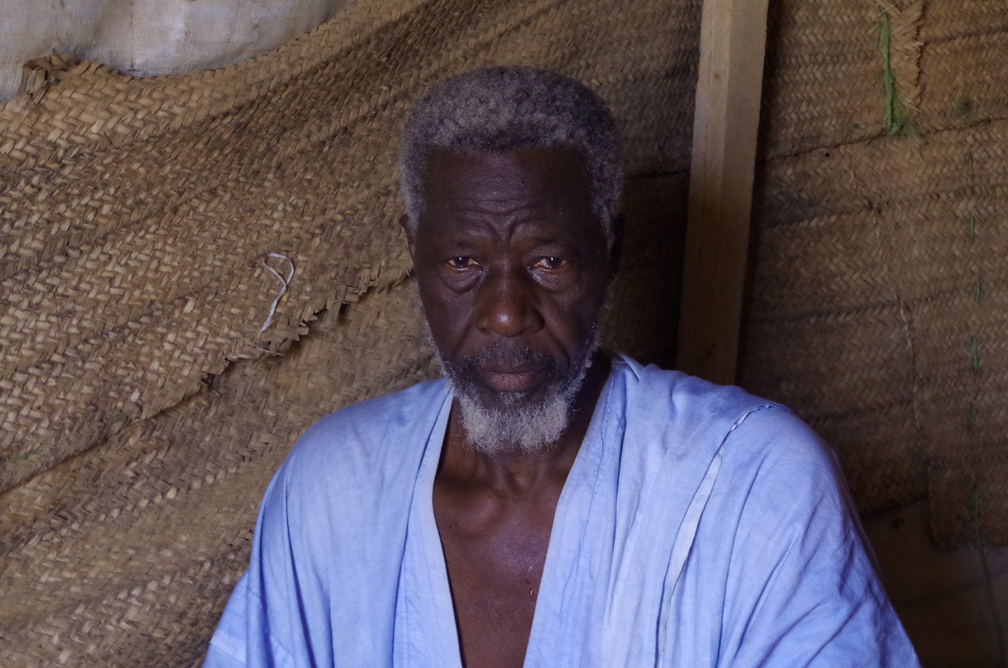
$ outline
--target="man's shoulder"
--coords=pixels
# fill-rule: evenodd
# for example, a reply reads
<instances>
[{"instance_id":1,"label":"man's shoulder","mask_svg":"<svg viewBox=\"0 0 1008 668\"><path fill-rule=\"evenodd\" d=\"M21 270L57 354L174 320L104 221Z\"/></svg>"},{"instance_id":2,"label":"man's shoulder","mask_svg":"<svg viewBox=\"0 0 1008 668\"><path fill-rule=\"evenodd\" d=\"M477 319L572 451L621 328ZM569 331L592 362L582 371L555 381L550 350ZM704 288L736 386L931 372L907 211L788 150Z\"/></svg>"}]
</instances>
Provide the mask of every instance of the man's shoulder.
<instances>
[{"instance_id":1,"label":"man's shoulder","mask_svg":"<svg viewBox=\"0 0 1008 668\"><path fill-rule=\"evenodd\" d=\"M751 394L736 386L715 384L679 371L663 369L653 364L645 366L623 354L618 354L613 357L614 370L622 375L634 401L661 406L665 412L690 420L705 421L713 419L738 419L755 409L772 406L778 408L783 406Z\"/></svg>"},{"instance_id":2,"label":"man's shoulder","mask_svg":"<svg viewBox=\"0 0 1008 668\"><path fill-rule=\"evenodd\" d=\"M653 365L645 367L626 357L618 357L615 365L624 376L627 387L628 419L646 425L641 436L660 440L666 444L666 453L686 458L696 456L704 460L719 453L722 463L722 477L747 477L759 474L761 479L772 478L780 482L791 476L829 480L835 479L838 469L835 455L810 427L783 405L751 394L738 387L717 385L677 371L663 370Z\"/></svg>"},{"instance_id":3,"label":"man's shoulder","mask_svg":"<svg viewBox=\"0 0 1008 668\"><path fill-rule=\"evenodd\" d=\"M749 394L737 387L712 385L698 378L680 378L672 403L691 417L681 421L693 435L687 448L716 453L718 461L717 483L711 498L715 516L723 520L736 514L739 528L753 524L745 519L760 518L755 523L757 536L778 524L781 530L804 532L813 520L850 530L852 509L842 471L835 453L811 427L784 405Z\"/></svg>"},{"instance_id":4,"label":"man's shoulder","mask_svg":"<svg viewBox=\"0 0 1008 668\"><path fill-rule=\"evenodd\" d=\"M714 476L697 537L707 553L737 557L755 545L769 544L786 551L792 545L807 539L810 544L838 545L848 550L850 541L857 541L857 525L839 463L833 451L810 427L784 405L750 394L737 387L716 385L685 374L636 365L636 403L643 419L660 425L661 437L667 445L665 451L681 470L695 464L698 474ZM780 554L764 555L771 565ZM730 561L713 559L727 568Z\"/></svg>"},{"instance_id":5,"label":"man's shoulder","mask_svg":"<svg viewBox=\"0 0 1008 668\"><path fill-rule=\"evenodd\" d=\"M736 386L718 385L678 371L665 370L653 365L643 366L628 357L620 355L614 359L614 367L625 379L628 414L649 423L667 439L685 444L703 441L714 441L717 447L731 434L756 415L760 415L760 421L772 423L778 431L807 433L808 428L783 405L751 394Z\"/></svg>"},{"instance_id":6,"label":"man's shoulder","mask_svg":"<svg viewBox=\"0 0 1008 668\"><path fill-rule=\"evenodd\" d=\"M790 411L768 408L750 413L728 436L723 447L719 487L725 503L745 511L741 517L756 518L757 535L777 525L781 531L807 532L809 523L816 520L849 530L851 509L845 480L835 453L812 429ZM721 514L732 514L722 508Z\"/></svg>"},{"instance_id":7,"label":"man's shoulder","mask_svg":"<svg viewBox=\"0 0 1008 668\"><path fill-rule=\"evenodd\" d=\"M311 426L298 440L287 459L286 468L301 472L337 469L348 472L380 471L385 461L407 455L412 451L421 452L450 391L443 379L420 383L403 390L348 406L329 414Z\"/></svg>"}]
</instances>

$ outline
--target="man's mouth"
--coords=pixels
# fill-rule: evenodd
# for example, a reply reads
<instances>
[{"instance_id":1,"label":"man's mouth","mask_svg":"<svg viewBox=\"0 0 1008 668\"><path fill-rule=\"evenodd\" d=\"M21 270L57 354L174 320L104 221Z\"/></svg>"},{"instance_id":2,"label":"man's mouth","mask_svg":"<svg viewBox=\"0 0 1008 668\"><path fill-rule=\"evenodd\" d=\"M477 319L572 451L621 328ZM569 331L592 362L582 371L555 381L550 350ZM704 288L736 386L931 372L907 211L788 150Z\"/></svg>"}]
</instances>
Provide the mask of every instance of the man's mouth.
<instances>
[{"instance_id":1,"label":"man's mouth","mask_svg":"<svg viewBox=\"0 0 1008 668\"><path fill-rule=\"evenodd\" d=\"M493 364L479 368L479 374L485 385L493 391L504 393L524 393L532 390L539 385L547 371L547 367L537 364L524 364L511 367L500 365Z\"/></svg>"},{"instance_id":2,"label":"man's mouth","mask_svg":"<svg viewBox=\"0 0 1008 668\"><path fill-rule=\"evenodd\" d=\"M505 400L517 400L522 396L537 389L557 375L557 363L552 357L522 342L498 342L477 354L464 359L455 367L457 379L465 383L467 378L472 388L481 387Z\"/></svg>"}]
</instances>

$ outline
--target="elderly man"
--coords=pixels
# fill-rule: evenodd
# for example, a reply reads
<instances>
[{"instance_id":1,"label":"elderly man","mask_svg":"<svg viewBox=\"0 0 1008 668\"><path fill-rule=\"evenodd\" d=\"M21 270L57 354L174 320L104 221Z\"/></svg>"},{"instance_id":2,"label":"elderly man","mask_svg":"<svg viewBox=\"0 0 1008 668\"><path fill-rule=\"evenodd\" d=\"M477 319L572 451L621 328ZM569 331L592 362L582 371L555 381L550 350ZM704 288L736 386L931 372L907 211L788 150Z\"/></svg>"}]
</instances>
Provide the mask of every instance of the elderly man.
<instances>
[{"instance_id":1,"label":"elderly man","mask_svg":"<svg viewBox=\"0 0 1008 668\"><path fill-rule=\"evenodd\" d=\"M621 185L619 139L611 114L592 92L568 78L527 68L489 68L442 82L420 103L406 126L401 158L405 230L433 343L446 378L338 411L305 433L269 486L260 512L249 568L235 589L211 645L206 666L616 667L917 666L917 659L874 574L833 457L807 427L780 406L674 372L659 370L598 349L599 319L611 277L610 253Z\"/></svg>"}]
</instances>

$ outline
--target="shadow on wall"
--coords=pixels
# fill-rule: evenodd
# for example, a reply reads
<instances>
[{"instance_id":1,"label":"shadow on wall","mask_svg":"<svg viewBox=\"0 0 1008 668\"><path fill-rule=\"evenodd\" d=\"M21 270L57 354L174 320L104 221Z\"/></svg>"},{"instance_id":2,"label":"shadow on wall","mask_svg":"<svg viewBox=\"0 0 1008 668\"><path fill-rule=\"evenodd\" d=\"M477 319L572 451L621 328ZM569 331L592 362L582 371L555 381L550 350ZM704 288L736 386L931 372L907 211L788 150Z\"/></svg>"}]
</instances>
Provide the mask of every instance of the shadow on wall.
<instances>
[{"instance_id":1,"label":"shadow on wall","mask_svg":"<svg viewBox=\"0 0 1008 668\"><path fill-rule=\"evenodd\" d=\"M654 363L665 369L674 368L677 338L688 189L688 172L637 174L626 179L624 199L624 222L618 272L611 291L612 305L603 322L603 344L611 349L625 352L644 364Z\"/></svg>"},{"instance_id":2,"label":"shadow on wall","mask_svg":"<svg viewBox=\"0 0 1008 668\"><path fill-rule=\"evenodd\" d=\"M988 548L979 542L949 551L935 548L929 536L927 502L921 502L910 506L876 513L863 517L864 526L876 553L883 582L897 612L925 668L950 668L960 666L989 667L1005 667L1004 611L1008 600L1008 548Z\"/></svg>"},{"instance_id":3,"label":"shadow on wall","mask_svg":"<svg viewBox=\"0 0 1008 668\"><path fill-rule=\"evenodd\" d=\"M271 50L302 35L333 17L353 0L76 0L71 4L61 0L5 0L0 15L0 103L9 100L18 91L23 63L57 51L104 63L129 75L148 76L172 74L225 66Z\"/></svg>"}]
</instances>

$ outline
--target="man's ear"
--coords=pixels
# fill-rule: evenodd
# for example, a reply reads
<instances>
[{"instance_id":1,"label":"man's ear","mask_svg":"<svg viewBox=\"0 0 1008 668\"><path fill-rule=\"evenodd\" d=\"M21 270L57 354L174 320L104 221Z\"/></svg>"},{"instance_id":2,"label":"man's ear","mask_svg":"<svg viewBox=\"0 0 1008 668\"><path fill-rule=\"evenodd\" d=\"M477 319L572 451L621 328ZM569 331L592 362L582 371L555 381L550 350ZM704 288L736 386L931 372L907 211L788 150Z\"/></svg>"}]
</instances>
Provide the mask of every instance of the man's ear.
<instances>
[{"instance_id":1,"label":"man's ear","mask_svg":"<svg viewBox=\"0 0 1008 668\"><path fill-rule=\"evenodd\" d=\"M415 259L415 236L411 228L409 216L407 214L403 214L399 219L399 223L405 232L407 237L410 257Z\"/></svg>"}]
</instances>

